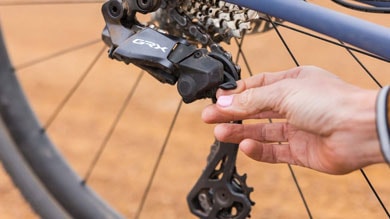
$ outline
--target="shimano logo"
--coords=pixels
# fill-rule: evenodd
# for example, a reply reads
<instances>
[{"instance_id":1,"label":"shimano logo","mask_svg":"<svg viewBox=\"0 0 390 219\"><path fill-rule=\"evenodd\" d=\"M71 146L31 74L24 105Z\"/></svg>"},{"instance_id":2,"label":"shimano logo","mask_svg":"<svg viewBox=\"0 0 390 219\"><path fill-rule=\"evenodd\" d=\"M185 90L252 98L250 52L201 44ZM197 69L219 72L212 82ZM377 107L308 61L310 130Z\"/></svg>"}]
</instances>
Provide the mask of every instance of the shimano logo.
<instances>
[{"instance_id":1,"label":"shimano logo","mask_svg":"<svg viewBox=\"0 0 390 219\"><path fill-rule=\"evenodd\" d=\"M151 48L158 50L160 50L165 53L168 48L167 47L163 47L156 43L149 41L141 39L134 39L132 42L135 44L142 45L146 45L150 47Z\"/></svg>"}]
</instances>

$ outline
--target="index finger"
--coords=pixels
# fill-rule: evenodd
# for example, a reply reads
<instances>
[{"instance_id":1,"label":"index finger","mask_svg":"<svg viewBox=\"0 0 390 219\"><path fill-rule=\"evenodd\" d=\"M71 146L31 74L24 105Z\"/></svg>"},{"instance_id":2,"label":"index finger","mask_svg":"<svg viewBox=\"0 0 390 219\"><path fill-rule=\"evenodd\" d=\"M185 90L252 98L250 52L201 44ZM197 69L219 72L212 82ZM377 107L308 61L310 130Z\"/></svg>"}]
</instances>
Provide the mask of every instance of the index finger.
<instances>
[{"instance_id":1,"label":"index finger","mask_svg":"<svg viewBox=\"0 0 390 219\"><path fill-rule=\"evenodd\" d=\"M273 73L268 72L266 73L262 73L237 81L237 88L233 90L227 90L219 89L217 92L217 97L221 96L222 95L228 95L240 93L248 89L253 88L269 85L284 79L289 78L297 78L300 74L302 71L302 67L298 67L287 70Z\"/></svg>"}]
</instances>

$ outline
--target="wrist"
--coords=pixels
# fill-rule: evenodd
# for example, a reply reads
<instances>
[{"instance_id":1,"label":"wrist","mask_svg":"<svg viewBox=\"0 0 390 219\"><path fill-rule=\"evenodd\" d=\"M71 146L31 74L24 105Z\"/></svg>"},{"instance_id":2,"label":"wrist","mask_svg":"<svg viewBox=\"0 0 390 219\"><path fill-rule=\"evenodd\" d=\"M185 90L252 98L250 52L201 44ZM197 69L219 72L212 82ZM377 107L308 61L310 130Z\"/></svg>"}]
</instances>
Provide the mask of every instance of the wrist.
<instances>
[{"instance_id":1,"label":"wrist","mask_svg":"<svg viewBox=\"0 0 390 219\"><path fill-rule=\"evenodd\" d=\"M365 90L365 89L361 91L359 99L356 99L356 102L360 105L360 109L358 112L357 116L361 118L361 123L359 124L364 130L361 134L363 138L361 139L366 139L366 141L363 140L361 143L363 152L365 150L364 158L360 158L368 164L381 163L386 161L386 160L382 151L380 141L378 137L377 120L377 102L378 90ZM389 151L390 153L390 146Z\"/></svg>"},{"instance_id":2,"label":"wrist","mask_svg":"<svg viewBox=\"0 0 390 219\"><path fill-rule=\"evenodd\" d=\"M385 161L381 148L377 133L376 114L376 103L378 92L377 90L356 89L347 99L344 114L341 127L345 134L349 136L349 138L344 138L344 143L349 145L348 148L349 157L353 157L353 160L357 162L355 166L362 167L372 164L381 163Z\"/></svg>"}]
</instances>

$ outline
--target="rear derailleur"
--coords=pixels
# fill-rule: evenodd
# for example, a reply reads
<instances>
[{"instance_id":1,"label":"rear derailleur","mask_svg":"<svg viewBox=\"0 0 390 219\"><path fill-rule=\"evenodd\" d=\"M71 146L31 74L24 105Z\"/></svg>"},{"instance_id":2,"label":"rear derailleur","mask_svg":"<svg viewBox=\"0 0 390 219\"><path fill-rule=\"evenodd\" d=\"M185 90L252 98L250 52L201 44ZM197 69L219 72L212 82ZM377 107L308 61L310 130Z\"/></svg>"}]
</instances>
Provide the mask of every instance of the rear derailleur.
<instances>
[{"instance_id":1,"label":"rear derailleur","mask_svg":"<svg viewBox=\"0 0 390 219\"><path fill-rule=\"evenodd\" d=\"M189 19L183 15L179 18L174 1L166 0L111 0L103 4L102 11L106 24L102 34L103 41L109 46L109 57L129 64L133 64L146 71L161 82L173 85L177 84L177 90L186 104L202 98L212 98L214 102L217 88L228 89L236 89L236 82L240 77L240 69L232 61L230 54L217 44L213 42L201 28L196 27L197 32L193 30L195 26L188 24ZM246 175L241 176L237 173L235 164L238 146L234 144L223 143L216 141L212 147L205 170L187 197L191 212L201 218L225 218L240 219L248 217L253 203L248 196L254 190L246 185ZM141 24L136 17L137 13L150 13L162 7L166 10L170 10L173 19L187 20L182 27L184 31L194 39L201 37L203 43L200 48L183 37L172 36L157 28Z\"/></svg>"}]
</instances>

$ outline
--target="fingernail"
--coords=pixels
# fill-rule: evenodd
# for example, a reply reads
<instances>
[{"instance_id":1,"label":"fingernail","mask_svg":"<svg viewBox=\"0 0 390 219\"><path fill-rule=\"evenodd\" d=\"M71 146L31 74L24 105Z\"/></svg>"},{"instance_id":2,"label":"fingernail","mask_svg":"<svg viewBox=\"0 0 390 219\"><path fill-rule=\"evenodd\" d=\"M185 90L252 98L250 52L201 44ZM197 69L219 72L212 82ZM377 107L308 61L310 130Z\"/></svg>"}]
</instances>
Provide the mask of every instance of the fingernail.
<instances>
[{"instance_id":1,"label":"fingernail","mask_svg":"<svg viewBox=\"0 0 390 219\"><path fill-rule=\"evenodd\" d=\"M231 105L233 100L233 95L229 95L231 96L220 96L217 101L217 104L222 107L227 107Z\"/></svg>"}]
</instances>

